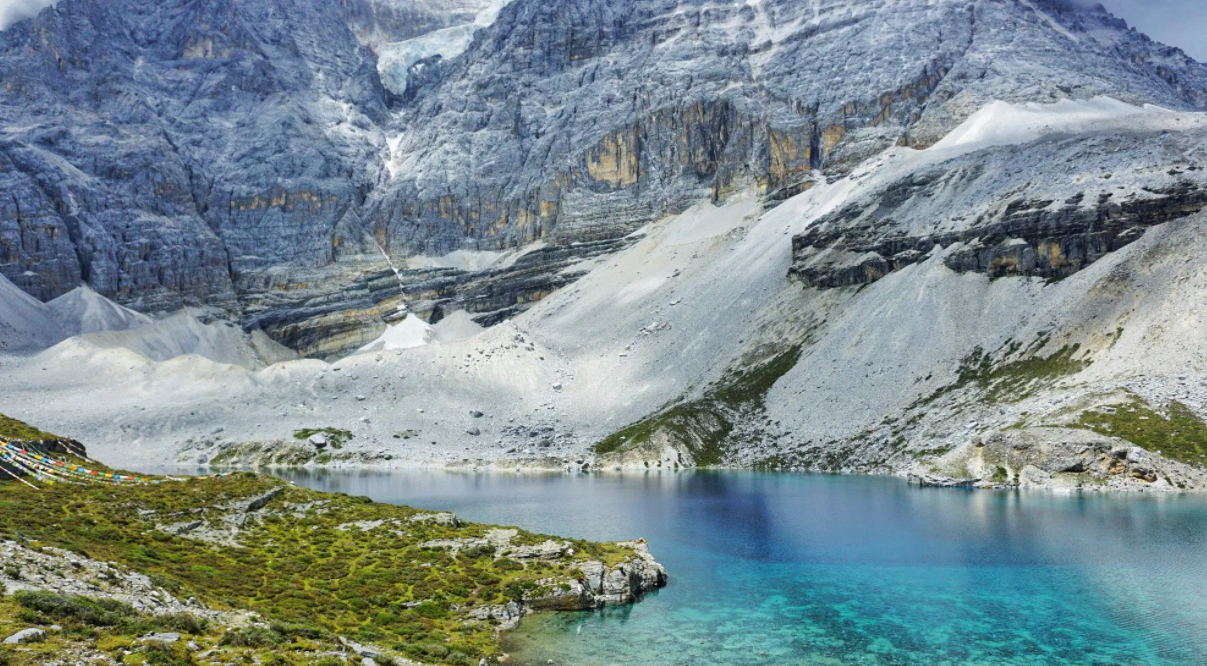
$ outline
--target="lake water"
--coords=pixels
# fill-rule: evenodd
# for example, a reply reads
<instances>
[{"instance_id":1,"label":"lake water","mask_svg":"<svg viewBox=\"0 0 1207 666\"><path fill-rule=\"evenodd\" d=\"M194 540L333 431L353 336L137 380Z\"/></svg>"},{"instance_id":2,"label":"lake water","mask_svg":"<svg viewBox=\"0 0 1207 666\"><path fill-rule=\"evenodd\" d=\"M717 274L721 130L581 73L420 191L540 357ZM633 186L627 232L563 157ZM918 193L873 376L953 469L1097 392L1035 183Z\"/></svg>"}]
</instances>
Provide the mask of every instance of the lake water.
<instances>
[{"instance_id":1,"label":"lake water","mask_svg":"<svg viewBox=\"0 0 1207 666\"><path fill-rule=\"evenodd\" d=\"M517 525L540 532L598 540L645 538L670 575L670 586L636 605L589 613L562 613L529 617L506 640L515 664L714 666L825 664L894 665L1207 664L1207 497L1087 496L913 488L895 479L752 473L691 473L652 475L489 475L404 471L387 473L301 472L282 475L303 485L424 508L452 510L471 521Z\"/></svg>"}]
</instances>

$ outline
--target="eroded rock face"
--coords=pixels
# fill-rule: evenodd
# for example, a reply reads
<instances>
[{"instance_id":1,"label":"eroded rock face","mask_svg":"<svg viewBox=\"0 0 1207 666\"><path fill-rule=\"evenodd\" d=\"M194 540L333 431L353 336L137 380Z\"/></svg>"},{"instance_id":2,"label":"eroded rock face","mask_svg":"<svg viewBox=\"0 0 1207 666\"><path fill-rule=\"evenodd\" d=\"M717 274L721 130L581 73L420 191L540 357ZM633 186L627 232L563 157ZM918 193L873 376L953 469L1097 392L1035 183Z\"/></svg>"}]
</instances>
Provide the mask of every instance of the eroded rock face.
<instances>
[{"instance_id":1,"label":"eroded rock face","mask_svg":"<svg viewBox=\"0 0 1207 666\"><path fill-rule=\"evenodd\" d=\"M807 286L821 288L866 285L921 261L937 251L946 251L942 261L952 271L983 273L993 278L1017 276L1057 279L1066 277L1140 238L1149 227L1195 214L1207 206L1207 172L1185 150L1203 145L1205 135L1200 131L1176 137L1160 132L1073 139L974 154L952 160L922 172L909 174L825 217L793 239L794 260L790 273ZM1037 170L1026 166L1034 160L1055 160L1069 165L1063 169L1047 169L1047 177L1037 178Z\"/></svg>"},{"instance_id":2,"label":"eroded rock face","mask_svg":"<svg viewBox=\"0 0 1207 666\"><path fill-rule=\"evenodd\" d=\"M0 180L5 191L19 194L0 203L0 262L6 275L40 299L56 296L83 282L116 301L150 311L206 302L238 311L237 286L248 272L277 263L321 264L331 260L337 223L359 204L376 171L378 143L370 127L385 118L385 103L371 53L357 42L341 4L313 3L301 15L277 3L205 2L178 9L153 2L115 3L99 0L57 6L0 33L0 117L7 128L0 149Z\"/></svg>"},{"instance_id":3,"label":"eroded rock face","mask_svg":"<svg viewBox=\"0 0 1207 666\"><path fill-rule=\"evenodd\" d=\"M555 290L572 283L584 274L583 262L619 251L636 241L633 237L539 246L501 263L478 270L451 267L421 268L400 271L399 275L377 264L343 262L328 268L281 274L258 283L244 294L244 325L263 330L277 340L307 356L331 358L351 352L376 339L399 310L400 306L434 324L456 310L467 310L479 324L490 326L517 315Z\"/></svg>"},{"instance_id":4,"label":"eroded rock face","mask_svg":"<svg viewBox=\"0 0 1207 666\"><path fill-rule=\"evenodd\" d=\"M1041 9L1016 3L781 1L721 6L695 1L578 0L559 4L520 1L509 6L464 56L443 65L434 83L429 72L416 91L390 167L396 176L383 187L373 217L393 241L420 251L441 252L461 247L467 239L482 249L519 245L548 236L578 238L617 233L709 196L717 198L750 186L774 201L807 187L818 167L840 170L895 143L927 146L988 99L1039 101L1098 94L1145 98L1155 95L1194 109L1203 105L1203 68L1184 59L1175 67L1151 69L1137 61L1172 63L1180 57L1137 39L1100 43L1090 30L1120 34L1121 23L1096 9L1081 11L1063 3L1044 3ZM909 54L904 62L886 52L885 34L893 34L893 52ZM1061 31L1085 34L1075 47ZM1125 63L1116 47L1140 56Z\"/></svg>"},{"instance_id":5,"label":"eroded rock face","mask_svg":"<svg viewBox=\"0 0 1207 666\"><path fill-rule=\"evenodd\" d=\"M933 463L922 463L908 476L913 483L930 486L1016 487L1024 489L1072 490L1092 491L1171 492L1207 489L1207 471L1163 457L1117 438L1107 437L1085 430L1062 428L1027 428L990 433L941 457Z\"/></svg>"}]
</instances>

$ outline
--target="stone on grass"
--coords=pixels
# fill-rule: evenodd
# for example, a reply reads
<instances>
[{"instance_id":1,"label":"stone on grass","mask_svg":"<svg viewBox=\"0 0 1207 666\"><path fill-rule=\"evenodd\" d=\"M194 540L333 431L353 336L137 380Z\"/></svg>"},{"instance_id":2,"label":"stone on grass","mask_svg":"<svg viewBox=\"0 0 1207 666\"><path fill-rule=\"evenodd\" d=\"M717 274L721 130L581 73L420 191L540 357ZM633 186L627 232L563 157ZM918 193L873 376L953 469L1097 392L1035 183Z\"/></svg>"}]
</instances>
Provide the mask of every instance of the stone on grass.
<instances>
[{"instance_id":1,"label":"stone on grass","mask_svg":"<svg viewBox=\"0 0 1207 666\"><path fill-rule=\"evenodd\" d=\"M2 642L6 645L17 645L36 642L41 642L46 640L46 633L43 629L35 628L30 628L18 632L10 636Z\"/></svg>"}]
</instances>

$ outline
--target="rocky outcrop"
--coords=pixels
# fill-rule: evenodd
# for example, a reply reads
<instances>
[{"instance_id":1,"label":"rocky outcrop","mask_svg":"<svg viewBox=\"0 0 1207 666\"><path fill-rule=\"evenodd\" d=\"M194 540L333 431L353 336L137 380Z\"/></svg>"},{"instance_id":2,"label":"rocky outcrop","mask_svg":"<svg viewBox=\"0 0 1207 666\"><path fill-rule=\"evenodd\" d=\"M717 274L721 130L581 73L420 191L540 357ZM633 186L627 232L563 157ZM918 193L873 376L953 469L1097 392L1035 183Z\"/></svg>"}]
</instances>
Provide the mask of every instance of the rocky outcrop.
<instances>
[{"instance_id":1,"label":"rocky outcrop","mask_svg":"<svg viewBox=\"0 0 1207 666\"><path fill-rule=\"evenodd\" d=\"M128 604L140 612L156 615L167 615L186 613L218 621L224 624L241 623L247 615L211 611L193 599L180 600L164 589L157 586L146 576L112 564L91 559L80 554L49 547L33 550L11 541L0 542L0 567L5 571L4 588L8 594L24 591L44 591L58 594L113 599Z\"/></svg>"},{"instance_id":2,"label":"rocky outcrop","mask_svg":"<svg viewBox=\"0 0 1207 666\"><path fill-rule=\"evenodd\" d=\"M41 642L46 640L46 631L38 628L29 628L18 632L6 638L3 642L4 645L19 645L28 643Z\"/></svg>"},{"instance_id":3,"label":"rocky outcrop","mask_svg":"<svg viewBox=\"0 0 1207 666\"><path fill-rule=\"evenodd\" d=\"M960 486L1060 490L1158 492L1207 491L1207 470L1176 461L1129 443L1117 437L1108 437L1084 430L1052 427L1009 430L987 434L928 463L920 463L909 475L910 481L919 485L945 487Z\"/></svg>"},{"instance_id":4,"label":"rocky outcrop","mask_svg":"<svg viewBox=\"0 0 1207 666\"><path fill-rule=\"evenodd\" d=\"M1140 238L1150 227L1193 215L1207 207L1207 171L1178 152L1163 132L1129 138L1150 146L1123 156L1110 139L1091 140L1086 147L1072 141L1031 151L1022 148L988 156L982 153L908 175L818 221L805 232L793 238L793 264L789 273L808 287L825 288L867 285L943 250L943 263L954 272L977 272L995 278L1015 276L1063 279ZM1068 183L1029 179L1024 162L1040 157L1040 151L1069 158L1092 147L1121 157L1115 164L1094 170L1093 181L1071 187ZM1024 175L1003 179L1001 167ZM932 221L917 216L931 213L942 216ZM1157 169L1145 162L1157 156ZM1003 200L1000 191L1013 193Z\"/></svg>"},{"instance_id":5,"label":"rocky outcrop","mask_svg":"<svg viewBox=\"0 0 1207 666\"><path fill-rule=\"evenodd\" d=\"M637 603L648 593L664 587L667 583L667 575L664 567L655 561L643 540L616 544L634 550L634 555L617 564L610 566L598 560L587 560L577 564L581 575L571 580L546 580L517 603L471 611L484 619L491 617L507 625L516 623L523 614L534 611L549 610L571 611L596 610L612 605ZM564 544L558 547L563 553L573 554L573 549ZM517 557L514 551L505 554L509 557Z\"/></svg>"},{"instance_id":6,"label":"rocky outcrop","mask_svg":"<svg viewBox=\"0 0 1207 666\"><path fill-rule=\"evenodd\" d=\"M467 310L479 324L490 326L517 315L552 292L573 282L584 274L583 263L619 251L635 242L633 236L611 239L538 245L515 256L502 256L493 266L475 270L454 267L401 269L398 274L377 264L343 264L331 269L270 276L245 294L244 327L263 330L275 339L307 356L326 358L341 356L373 341L396 316L400 306L434 324L453 311Z\"/></svg>"},{"instance_id":7,"label":"rocky outcrop","mask_svg":"<svg viewBox=\"0 0 1207 666\"><path fill-rule=\"evenodd\" d=\"M664 587L667 583L666 569L652 557L644 540L617 543L616 545L633 552L622 561L610 565L601 560L589 559L576 561L576 576L570 579L558 578L544 579L524 590L521 598L507 604L469 609L471 617L497 620L506 627L515 625L525 613L543 610L594 610L610 605L636 603L647 593ZM577 555L571 542L550 539L540 543L514 543L519 531L512 529L489 529L483 537L436 540L419 544L422 548L442 549L457 553L467 550L491 552L496 559L502 558L512 562L559 562Z\"/></svg>"},{"instance_id":8,"label":"rocky outcrop","mask_svg":"<svg viewBox=\"0 0 1207 666\"><path fill-rule=\"evenodd\" d=\"M591 603L596 608L609 604L622 604L635 602L647 593L665 586L667 582L667 574L664 567L655 561L644 540L624 542L618 545L632 548L637 555L617 565L609 567L599 563L589 563L580 567L592 596Z\"/></svg>"}]
</instances>

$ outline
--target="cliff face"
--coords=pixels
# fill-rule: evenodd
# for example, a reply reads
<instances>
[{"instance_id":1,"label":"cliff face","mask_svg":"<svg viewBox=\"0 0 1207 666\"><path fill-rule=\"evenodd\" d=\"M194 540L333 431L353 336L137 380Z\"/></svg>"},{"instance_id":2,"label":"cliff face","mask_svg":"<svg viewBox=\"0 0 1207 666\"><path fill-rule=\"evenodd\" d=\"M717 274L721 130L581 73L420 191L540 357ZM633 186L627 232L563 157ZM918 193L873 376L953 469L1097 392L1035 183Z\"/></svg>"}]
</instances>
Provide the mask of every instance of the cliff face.
<instances>
[{"instance_id":1,"label":"cliff face","mask_svg":"<svg viewBox=\"0 0 1207 666\"><path fill-rule=\"evenodd\" d=\"M399 293L383 257L524 248L537 240L558 247L616 239L668 213L751 189L772 204L811 187L822 171L835 177L891 145L928 146L990 99L1027 102L1109 95L1125 101L1190 110L1207 106L1207 72L1178 51L1153 43L1103 12L1050 1L905 2L772 0L721 7L695 0L515 0L476 33L462 55L418 61L398 96L382 88L377 53L393 44L477 21L496 4L477 0L421 1L201 0L186 4L68 0L0 33L0 273L43 301L85 284L121 303L152 312L193 304L215 305L310 354L338 355L375 336L399 299L442 311L467 304L487 322L501 320L565 281L560 264L541 274L480 275L413 296Z\"/></svg>"},{"instance_id":2,"label":"cliff face","mask_svg":"<svg viewBox=\"0 0 1207 666\"><path fill-rule=\"evenodd\" d=\"M719 6L701 2L580 0L556 3L516 2L459 58L418 79L390 163L395 177L381 189L373 218L395 244L438 254L466 245L495 250L550 236L576 238L618 234L707 197L721 199L748 187L775 201L811 185L816 168L839 174L862 159L894 144L928 146L990 99L1030 102L1099 95L1182 108L1204 107L1204 67L1132 33L1101 10L1078 10L1055 3L984 2L769 2Z\"/></svg>"},{"instance_id":3,"label":"cliff face","mask_svg":"<svg viewBox=\"0 0 1207 666\"><path fill-rule=\"evenodd\" d=\"M150 310L172 309L184 303L210 303L238 312L240 286L247 272L278 263L322 264L331 260L335 225L360 203L379 163L373 123L386 117L383 92L375 76L373 54L359 45L338 4L315 3L298 16L290 3L244 3L215 0L168 7L160 3L65 2L0 33L0 76L4 82L0 110L5 129L0 148L0 179L8 196L0 206L0 262L9 278L39 298L50 299L84 282L117 301Z\"/></svg>"},{"instance_id":4,"label":"cliff face","mask_svg":"<svg viewBox=\"0 0 1207 666\"><path fill-rule=\"evenodd\" d=\"M1207 175L1197 162L1204 135L1198 130L1188 133L1153 132L1137 136L1106 132L1089 138L1068 139L1045 147L1045 157L1062 166L1043 168L1026 165L1035 155L1035 146L1024 146L971 155L891 181L817 221L804 233L794 237L792 274L808 287L828 288L865 285L942 252L944 266L957 273L976 272L995 278L1017 276L1063 279L1140 238L1148 228L1195 214L1207 206Z\"/></svg>"}]
</instances>

